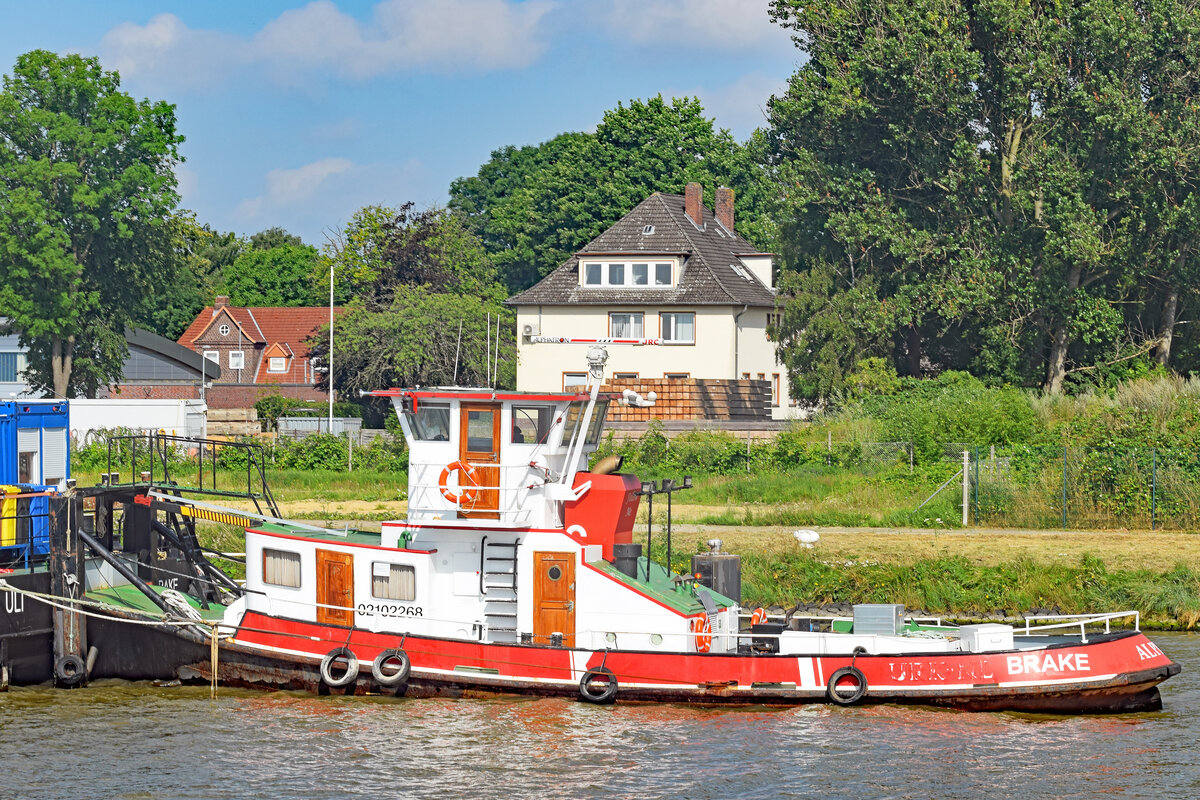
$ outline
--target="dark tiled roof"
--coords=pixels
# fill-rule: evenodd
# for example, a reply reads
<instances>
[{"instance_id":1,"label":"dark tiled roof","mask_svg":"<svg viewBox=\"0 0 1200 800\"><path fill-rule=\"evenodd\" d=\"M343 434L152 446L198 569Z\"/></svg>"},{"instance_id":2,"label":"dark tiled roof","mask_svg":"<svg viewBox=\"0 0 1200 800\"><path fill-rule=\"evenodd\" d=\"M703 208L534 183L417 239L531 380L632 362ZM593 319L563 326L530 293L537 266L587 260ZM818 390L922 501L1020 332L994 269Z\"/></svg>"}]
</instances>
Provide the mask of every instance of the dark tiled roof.
<instances>
[{"instance_id":1,"label":"dark tiled roof","mask_svg":"<svg viewBox=\"0 0 1200 800\"><path fill-rule=\"evenodd\" d=\"M582 288L578 282L579 256L573 256L534 286L508 299L508 305L557 305L576 304L597 305L652 304L773 306L775 294L747 270L748 278L740 276L731 265L740 263L737 255L757 253L758 249L741 237L724 230L709 209L702 208L704 227L697 227L684 212L684 196L654 193L580 250L580 254L639 254L683 257L683 266L675 287L669 290L636 288L612 289ZM642 234L647 224L654 227L654 234Z\"/></svg>"}]
</instances>

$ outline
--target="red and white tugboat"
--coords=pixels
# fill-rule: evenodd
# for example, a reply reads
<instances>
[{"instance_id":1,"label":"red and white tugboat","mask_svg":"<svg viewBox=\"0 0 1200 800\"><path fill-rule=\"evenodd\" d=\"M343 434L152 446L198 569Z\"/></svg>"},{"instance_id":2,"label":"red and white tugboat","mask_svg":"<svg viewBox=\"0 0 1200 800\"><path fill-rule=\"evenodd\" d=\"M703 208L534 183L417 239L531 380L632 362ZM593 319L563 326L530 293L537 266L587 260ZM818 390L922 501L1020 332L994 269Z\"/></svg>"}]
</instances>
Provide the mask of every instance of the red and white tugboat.
<instances>
[{"instance_id":1,"label":"red and white tugboat","mask_svg":"<svg viewBox=\"0 0 1200 800\"><path fill-rule=\"evenodd\" d=\"M234 684L328 692L385 691L417 696L509 693L573 696L589 702L660 701L722 704L915 703L970 709L1065 713L1142 711L1162 708L1157 685L1180 669L1138 630L1106 632L1111 614L1018 631L1007 625L936 626L905 621L900 606L858 606L853 620L788 620L789 624L758 624L745 633L738 603L642 557L631 540L641 484L634 476L586 471L610 402L643 400L598 394L607 353L597 346L589 350L590 388L586 393L522 393L481 389L420 389L377 392L392 399L411 448L407 519L383 524L381 533L338 532L297 525L264 524L246 532L247 593L228 608L219 654L219 679ZM182 677L211 678L208 661L186 666Z\"/></svg>"}]
</instances>

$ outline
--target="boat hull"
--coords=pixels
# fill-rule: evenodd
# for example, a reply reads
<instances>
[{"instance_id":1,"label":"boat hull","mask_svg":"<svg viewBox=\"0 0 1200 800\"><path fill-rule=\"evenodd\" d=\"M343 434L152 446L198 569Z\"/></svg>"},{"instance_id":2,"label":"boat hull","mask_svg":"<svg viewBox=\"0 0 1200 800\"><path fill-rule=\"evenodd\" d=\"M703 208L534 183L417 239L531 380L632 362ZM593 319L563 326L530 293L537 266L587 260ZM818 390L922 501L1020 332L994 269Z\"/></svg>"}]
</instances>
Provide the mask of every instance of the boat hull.
<instances>
[{"instance_id":1,"label":"boat hull","mask_svg":"<svg viewBox=\"0 0 1200 800\"><path fill-rule=\"evenodd\" d=\"M758 653L712 654L590 650L532 645L501 644L389 634L248 614L236 634L222 642L218 663L219 681L234 685L328 693L395 693L413 697L472 697L503 694L580 697L580 680L589 670L608 669L617 680L616 701L663 702L717 705L786 705L840 701L847 705L845 686L836 698L829 684L838 671L855 670L867 687L853 703L907 703L979 711L1019 711L1039 713L1120 713L1159 710L1162 705L1157 685L1180 669L1140 632L1106 634L1035 649L995 653L945 653L839 656ZM413 664L409 680L400 690L379 688L371 676L371 661L383 650L400 647ZM341 646L351 650L359 666L359 677L346 687L331 689L322 678L320 666L325 654ZM182 679L210 680L211 667L207 660L198 660L180 670Z\"/></svg>"}]
</instances>

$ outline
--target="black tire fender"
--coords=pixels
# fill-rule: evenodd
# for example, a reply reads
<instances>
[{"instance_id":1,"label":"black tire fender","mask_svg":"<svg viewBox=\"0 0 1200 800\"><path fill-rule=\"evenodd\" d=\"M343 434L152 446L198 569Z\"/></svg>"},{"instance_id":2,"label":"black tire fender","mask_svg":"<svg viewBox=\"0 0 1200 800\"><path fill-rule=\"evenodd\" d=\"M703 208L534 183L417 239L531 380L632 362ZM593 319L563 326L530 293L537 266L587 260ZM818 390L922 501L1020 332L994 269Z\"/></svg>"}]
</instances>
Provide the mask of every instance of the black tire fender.
<instances>
[{"instance_id":1,"label":"black tire fender","mask_svg":"<svg viewBox=\"0 0 1200 800\"><path fill-rule=\"evenodd\" d=\"M588 669L581 678L579 684L579 693L584 701L596 704L608 704L614 702L618 689L618 683L613 672L602 666ZM598 692L593 689L593 682L603 684L603 689Z\"/></svg>"},{"instance_id":2,"label":"black tire fender","mask_svg":"<svg viewBox=\"0 0 1200 800\"><path fill-rule=\"evenodd\" d=\"M348 647L337 647L327 653L322 660L320 666L320 676L325 685L331 688L342 688L350 685L357 679L359 671L358 659ZM346 672L340 676L333 676L333 664L340 660L346 662Z\"/></svg>"},{"instance_id":3,"label":"black tire fender","mask_svg":"<svg viewBox=\"0 0 1200 800\"><path fill-rule=\"evenodd\" d=\"M371 669L372 677L379 686L386 688L397 688L406 684L411 670L411 661L404 650L399 648L393 648L382 651L372 662ZM384 671L386 665L393 662L397 664L395 671L390 673Z\"/></svg>"},{"instance_id":4,"label":"black tire fender","mask_svg":"<svg viewBox=\"0 0 1200 800\"><path fill-rule=\"evenodd\" d=\"M84 660L76 654L67 654L59 657L54 664L54 674L56 683L61 686L73 686L81 682L86 677L86 666Z\"/></svg>"},{"instance_id":5,"label":"black tire fender","mask_svg":"<svg viewBox=\"0 0 1200 800\"><path fill-rule=\"evenodd\" d=\"M836 704L846 706L858 703L866 694L868 687L868 683L863 672L853 665L836 670L831 676L827 685L827 696L830 701ZM845 677L850 677L858 683L852 693L846 694L838 691L837 687L839 682Z\"/></svg>"}]
</instances>

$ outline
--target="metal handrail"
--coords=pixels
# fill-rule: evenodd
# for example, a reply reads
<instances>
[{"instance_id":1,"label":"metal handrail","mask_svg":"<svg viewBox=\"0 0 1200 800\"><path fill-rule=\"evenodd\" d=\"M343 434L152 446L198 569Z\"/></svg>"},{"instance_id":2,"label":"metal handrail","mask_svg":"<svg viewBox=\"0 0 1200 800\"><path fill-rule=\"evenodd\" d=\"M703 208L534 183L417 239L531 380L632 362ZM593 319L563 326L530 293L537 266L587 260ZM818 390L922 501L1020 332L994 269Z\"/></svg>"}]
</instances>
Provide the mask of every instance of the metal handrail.
<instances>
[{"instance_id":1,"label":"metal handrail","mask_svg":"<svg viewBox=\"0 0 1200 800\"><path fill-rule=\"evenodd\" d=\"M1134 631L1140 631L1140 612L1136 610L1093 614L1055 615L1029 615L1024 617L1025 623L1024 635L1050 630L1079 627L1081 640L1086 643L1086 625L1103 622L1105 626L1105 633L1111 633L1111 621L1132 616L1134 620ZM1072 620L1070 621L1047 625L1038 625L1035 629L1031 627L1030 622L1042 620Z\"/></svg>"}]
</instances>

